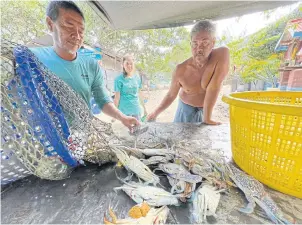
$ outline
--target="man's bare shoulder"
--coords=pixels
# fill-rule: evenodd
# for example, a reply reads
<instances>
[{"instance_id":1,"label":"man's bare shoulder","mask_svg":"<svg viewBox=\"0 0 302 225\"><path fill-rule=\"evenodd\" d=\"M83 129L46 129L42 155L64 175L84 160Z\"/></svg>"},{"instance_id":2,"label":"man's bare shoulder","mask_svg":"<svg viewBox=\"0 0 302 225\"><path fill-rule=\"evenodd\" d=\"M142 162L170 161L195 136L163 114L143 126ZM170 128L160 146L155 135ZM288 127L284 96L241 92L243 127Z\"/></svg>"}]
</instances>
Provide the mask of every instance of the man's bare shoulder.
<instances>
[{"instance_id":1,"label":"man's bare shoulder","mask_svg":"<svg viewBox=\"0 0 302 225\"><path fill-rule=\"evenodd\" d=\"M230 57L229 48L225 46L221 46L223 47L219 47L212 50L212 57L219 60L220 59L226 59Z\"/></svg>"},{"instance_id":2,"label":"man's bare shoulder","mask_svg":"<svg viewBox=\"0 0 302 225\"><path fill-rule=\"evenodd\" d=\"M191 68L192 60L193 60L192 57L188 59L181 63L179 63L176 67L176 71L175 69L176 74L183 74L183 72L189 68L190 66Z\"/></svg>"}]
</instances>

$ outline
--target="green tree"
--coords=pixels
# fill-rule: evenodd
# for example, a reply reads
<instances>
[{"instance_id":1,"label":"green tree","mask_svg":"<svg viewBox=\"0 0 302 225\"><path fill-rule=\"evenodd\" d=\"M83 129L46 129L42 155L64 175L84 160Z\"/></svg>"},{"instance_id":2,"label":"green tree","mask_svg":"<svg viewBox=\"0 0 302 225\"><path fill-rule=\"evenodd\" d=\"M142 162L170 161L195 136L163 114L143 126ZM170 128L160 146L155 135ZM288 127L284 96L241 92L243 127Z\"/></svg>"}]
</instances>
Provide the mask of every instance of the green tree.
<instances>
[{"instance_id":1,"label":"green tree","mask_svg":"<svg viewBox=\"0 0 302 225\"><path fill-rule=\"evenodd\" d=\"M165 64L174 65L177 60L170 55L172 50L181 56L185 54L180 51L181 48L180 43L187 39L189 35L188 31L183 27L162 29L138 30L125 31L119 30L112 30L94 11L87 2L78 1L77 4L83 12L85 17L85 37L84 42L92 46L99 46L103 49L108 50L117 54L122 55L126 53L134 53L136 57L138 64L144 71L147 75L152 76L156 73L171 73L171 68ZM1 26L2 38L4 38L20 44L26 44L36 38L46 35L48 31L45 22L45 12L48 1L31 0L33 1L0 1L1 6ZM170 63L168 59L175 60Z\"/></svg>"},{"instance_id":2,"label":"green tree","mask_svg":"<svg viewBox=\"0 0 302 225\"><path fill-rule=\"evenodd\" d=\"M231 59L231 68L236 67L236 70L231 70L231 75L240 79L246 83L252 82L255 86L258 80L262 80L266 82L271 83L274 87L276 84L276 79L279 75L278 70L279 66L280 68L281 56L284 53L277 54L274 50L277 43L285 27L287 22L292 19L302 17L302 14L300 9L301 5L299 7L288 15L281 18L275 22L255 33L245 38L241 38L230 43L228 45L230 49Z\"/></svg>"},{"instance_id":3,"label":"green tree","mask_svg":"<svg viewBox=\"0 0 302 225\"><path fill-rule=\"evenodd\" d=\"M268 57L268 58L264 60L260 60L254 59L252 58L246 66L241 75L241 78L247 83L251 82L255 85L256 85L258 80L261 80L266 82L272 84L273 87L276 87L276 79L278 76L278 69L280 65L280 58L278 54L273 54Z\"/></svg>"},{"instance_id":4,"label":"green tree","mask_svg":"<svg viewBox=\"0 0 302 225\"><path fill-rule=\"evenodd\" d=\"M33 1L0 1L1 21L1 34L2 38L21 44L26 44L31 40L37 37L45 35L47 28L45 24L45 10L47 2L35 0Z\"/></svg>"}]
</instances>

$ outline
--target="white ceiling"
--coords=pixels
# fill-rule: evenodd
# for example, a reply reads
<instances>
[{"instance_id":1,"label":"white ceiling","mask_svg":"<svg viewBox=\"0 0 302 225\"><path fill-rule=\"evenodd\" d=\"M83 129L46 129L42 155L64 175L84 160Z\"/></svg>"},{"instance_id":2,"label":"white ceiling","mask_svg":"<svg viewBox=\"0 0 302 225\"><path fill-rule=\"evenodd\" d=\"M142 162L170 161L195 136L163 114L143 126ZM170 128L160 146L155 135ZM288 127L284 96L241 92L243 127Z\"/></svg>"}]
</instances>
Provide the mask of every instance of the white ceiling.
<instances>
[{"instance_id":1,"label":"white ceiling","mask_svg":"<svg viewBox=\"0 0 302 225\"><path fill-rule=\"evenodd\" d=\"M129 29L146 29L170 27L192 24L194 20L207 19L215 20L233 17L255 12L263 11L285 5L292 4L296 1L90 1L90 4L103 19L108 23L112 25L114 29L128 30Z\"/></svg>"}]
</instances>

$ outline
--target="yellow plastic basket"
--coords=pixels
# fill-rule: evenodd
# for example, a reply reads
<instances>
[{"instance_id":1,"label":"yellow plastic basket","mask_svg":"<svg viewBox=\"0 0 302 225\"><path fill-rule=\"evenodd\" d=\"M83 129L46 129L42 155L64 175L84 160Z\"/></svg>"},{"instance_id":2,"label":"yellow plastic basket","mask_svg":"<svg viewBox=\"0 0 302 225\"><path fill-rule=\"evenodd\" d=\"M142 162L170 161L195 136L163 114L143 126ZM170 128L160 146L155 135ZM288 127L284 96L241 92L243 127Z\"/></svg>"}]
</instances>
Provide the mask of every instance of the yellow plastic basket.
<instances>
[{"instance_id":1,"label":"yellow plastic basket","mask_svg":"<svg viewBox=\"0 0 302 225\"><path fill-rule=\"evenodd\" d=\"M233 159L240 168L263 183L274 189L287 194L302 198L302 92L282 92L278 91L272 92L269 91L265 92L250 92L234 93L227 96L223 96L223 101L230 105L230 117L231 131L232 151Z\"/></svg>"}]
</instances>

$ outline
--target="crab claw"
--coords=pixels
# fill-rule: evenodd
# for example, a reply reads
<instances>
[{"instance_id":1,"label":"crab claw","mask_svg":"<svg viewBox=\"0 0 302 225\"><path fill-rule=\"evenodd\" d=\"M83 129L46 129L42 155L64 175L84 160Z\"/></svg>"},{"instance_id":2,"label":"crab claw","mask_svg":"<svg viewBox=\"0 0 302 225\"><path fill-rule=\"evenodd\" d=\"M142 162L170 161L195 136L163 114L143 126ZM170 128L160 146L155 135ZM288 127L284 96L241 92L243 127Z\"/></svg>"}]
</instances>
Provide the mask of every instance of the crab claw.
<instances>
[{"instance_id":1,"label":"crab claw","mask_svg":"<svg viewBox=\"0 0 302 225\"><path fill-rule=\"evenodd\" d=\"M113 224L113 223L107 220L105 213L104 214L104 219L103 220L104 224Z\"/></svg>"},{"instance_id":2,"label":"crab claw","mask_svg":"<svg viewBox=\"0 0 302 225\"><path fill-rule=\"evenodd\" d=\"M113 224L116 224L117 220L117 217L113 211L111 207L109 209L109 215L111 216Z\"/></svg>"}]
</instances>

